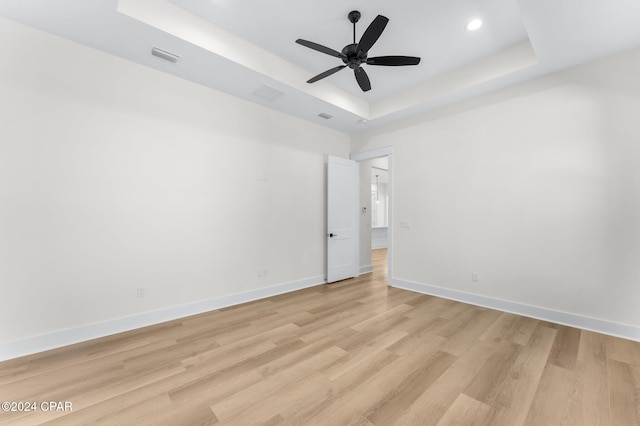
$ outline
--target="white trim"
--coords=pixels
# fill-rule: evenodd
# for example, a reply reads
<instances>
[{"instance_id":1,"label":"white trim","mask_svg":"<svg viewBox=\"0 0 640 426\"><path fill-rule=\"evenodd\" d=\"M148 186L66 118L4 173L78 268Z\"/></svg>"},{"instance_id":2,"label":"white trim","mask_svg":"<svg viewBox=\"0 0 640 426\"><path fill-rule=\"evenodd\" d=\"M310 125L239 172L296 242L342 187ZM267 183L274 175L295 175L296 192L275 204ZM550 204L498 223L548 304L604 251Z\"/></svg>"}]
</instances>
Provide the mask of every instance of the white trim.
<instances>
[{"instance_id":1,"label":"white trim","mask_svg":"<svg viewBox=\"0 0 640 426\"><path fill-rule=\"evenodd\" d=\"M73 328L13 341L0 343L0 361L4 361L102 337L132 330L223 308L299 290L326 283L324 276L317 276L302 280L220 297L154 311L142 313L97 323L89 324Z\"/></svg>"},{"instance_id":2,"label":"white trim","mask_svg":"<svg viewBox=\"0 0 640 426\"><path fill-rule=\"evenodd\" d=\"M393 154L393 148L394 147L390 146L356 153L352 153L350 156L351 159L359 162L360 161L383 157Z\"/></svg>"},{"instance_id":3,"label":"white trim","mask_svg":"<svg viewBox=\"0 0 640 426\"><path fill-rule=\"evenodd\" d=\"M368 266L363 266L359 268L359 275L361 275L374 272L373 271L373 266L371 265L366 265Z\"/></svg>"},{"instance_id":4,"label":"white trim","mask_svg":"<svg viewBox=\"0 0 640 426\"><path fill-rule=\"evenodd\" d=\"M419 293L426 294L493 309L560 324L623 338L640 342L640 328L636 327L559 311L493 298L435 286L398 279L389 280L391 286Z\"/></svg>"},{"instance_id":5,"label":"white trim","mask_svg":"<svg viewBox=\"0 0 640 426\"><path fill-rule=\"evenodd\" d=\"M389 148L390 152L388 155L388 181L387 186L388 208L388 233L387 237L388 239L387 243L388 247L387 256L387 272L389 280L393 279L393 249L392 251L393 243L393 232L394 227L393 225L394 215L393 200L394 188L393 184L394 180L393 173L393 149Z\"/></svg>"}]
</instances>

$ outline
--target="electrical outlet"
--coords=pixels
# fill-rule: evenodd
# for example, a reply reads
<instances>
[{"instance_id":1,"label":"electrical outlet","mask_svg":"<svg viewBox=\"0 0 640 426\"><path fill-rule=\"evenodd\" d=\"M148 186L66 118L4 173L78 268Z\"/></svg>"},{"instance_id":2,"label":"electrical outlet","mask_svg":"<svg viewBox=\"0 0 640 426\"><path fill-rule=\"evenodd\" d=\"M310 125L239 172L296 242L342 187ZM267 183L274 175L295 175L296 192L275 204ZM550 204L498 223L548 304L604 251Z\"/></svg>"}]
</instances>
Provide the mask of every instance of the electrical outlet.
<instances>
[{"instance_id":1,"label":"electrical outlet","mask_svg":"<svg viewBox=\"0 0 640 426\"><path fill-rule=\"evenodd\" d=\"M137 288L137 298L144 298L145 296L145 289L143 288Z\"/></svg>"},{"instance_id":2,"label":"electrical outlet","mask_svg":"<svg viewBox=\"0 0 640 426\"><path fill-rule=\"evenodd\" d=\"M411 222L409 221L401 221L400 226L402 228L411 228Z\"/></svg>"},{"instance_id":3,"label":"electrical outlet","mask_svg":"<svg viewBox=\"0 0 640 426\"><path fill-rule=\"evenodd\" d=\"M475 272L471 274L471 278L472 282L477 282L475 283L479 282L479 278L478 273L475 273Z\"/></svg>"},{"instance_id":4,"label":"electrical outlet","mask_svg":"<svg viewBox=\"0 0 640 426\"><path fill-rule=\"evenodd\" d=\"M257 272L257 277L266 277L267 275L267 269L258 269Z\"/></svg>"}]
</instances>

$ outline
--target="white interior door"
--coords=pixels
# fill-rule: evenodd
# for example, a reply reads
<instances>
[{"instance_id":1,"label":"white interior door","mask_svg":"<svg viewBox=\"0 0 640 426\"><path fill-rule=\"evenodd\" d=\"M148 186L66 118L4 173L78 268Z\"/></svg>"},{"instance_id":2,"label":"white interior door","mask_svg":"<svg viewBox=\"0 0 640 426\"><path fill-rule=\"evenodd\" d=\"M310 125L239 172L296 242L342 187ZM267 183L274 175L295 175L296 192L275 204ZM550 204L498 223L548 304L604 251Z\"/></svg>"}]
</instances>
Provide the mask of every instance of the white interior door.
<instances>
[{"instance_id":1,"label":"white interior door","mask_svg":"<svg viewBox=\"0 0 640 426\"><path fill-rule=\"evenodd\" d=\"M333 282L348 278L358 276L358 178L358 162L337 157L328 156L327 236L327 282Z\"/></svg>"}]
</instances>

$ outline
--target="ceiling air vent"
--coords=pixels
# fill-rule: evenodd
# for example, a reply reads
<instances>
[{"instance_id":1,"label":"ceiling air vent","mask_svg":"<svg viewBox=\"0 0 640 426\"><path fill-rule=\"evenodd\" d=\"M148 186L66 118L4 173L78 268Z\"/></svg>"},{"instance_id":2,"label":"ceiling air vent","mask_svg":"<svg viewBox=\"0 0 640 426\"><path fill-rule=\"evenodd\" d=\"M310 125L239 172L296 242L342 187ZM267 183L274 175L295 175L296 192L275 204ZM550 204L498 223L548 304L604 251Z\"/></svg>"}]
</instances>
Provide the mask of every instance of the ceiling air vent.
<instances>
[{"instance_id":1,"label":"ceiling air vent","mask_svg":"<svg viewBox=\"0 0 640 426\"><path fill-rule=\"evenodd\" d=\"M284 94L284 92L274 88L267 85L263 85L251 93L255 96L268 101L273 102Z\"/></svg>"},{"instance_id":2,"label":"ceiling air vent","mask_svg":"<svg viewBox=\"0 0 640 426\"><path fill-rule=\"evenodd\" d=\"M318 116L324 119L329 119L333 117L333 116L330 115L326 113L321 113L319 114L318 115Z\"/></svg>"},{"instance_id":3,"label":"ceiling air vent","mask_svg":"<svg viewBox=\"0 0 640 426\"><path fill-rule=\"evenodd\" d=\"M164 60L174 63L176 63L180 57L179 55L172 53L156 47L152 47L151 54Z\"/></svg>"}]
</instances>

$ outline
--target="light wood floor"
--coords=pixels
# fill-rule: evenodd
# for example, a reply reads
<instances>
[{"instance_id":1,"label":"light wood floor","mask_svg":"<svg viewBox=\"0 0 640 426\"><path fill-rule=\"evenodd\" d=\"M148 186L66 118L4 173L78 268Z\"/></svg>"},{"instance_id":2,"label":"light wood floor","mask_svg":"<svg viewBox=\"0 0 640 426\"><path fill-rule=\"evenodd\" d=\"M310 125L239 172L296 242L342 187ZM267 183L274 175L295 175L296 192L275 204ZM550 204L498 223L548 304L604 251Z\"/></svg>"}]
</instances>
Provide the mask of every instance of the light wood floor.
<instances>
[{"instance_id":1,"label":"light wood floor","mask_svg":"<svg viewBox=\"0 0 640 426\"><path fill-rule=\"evenodd\" d=\"M374 273L355 279L296 292L11 361L0 363L0 401L70 401L73 412L0 413L0 425L40 424L67 425L98 423L118 425L263 424L310 425L602 425L621 426L640 425L640 344L629 341L397 289L386 287L386 250L377 250L374 255Z\"/></svg>"}]
</instances>

